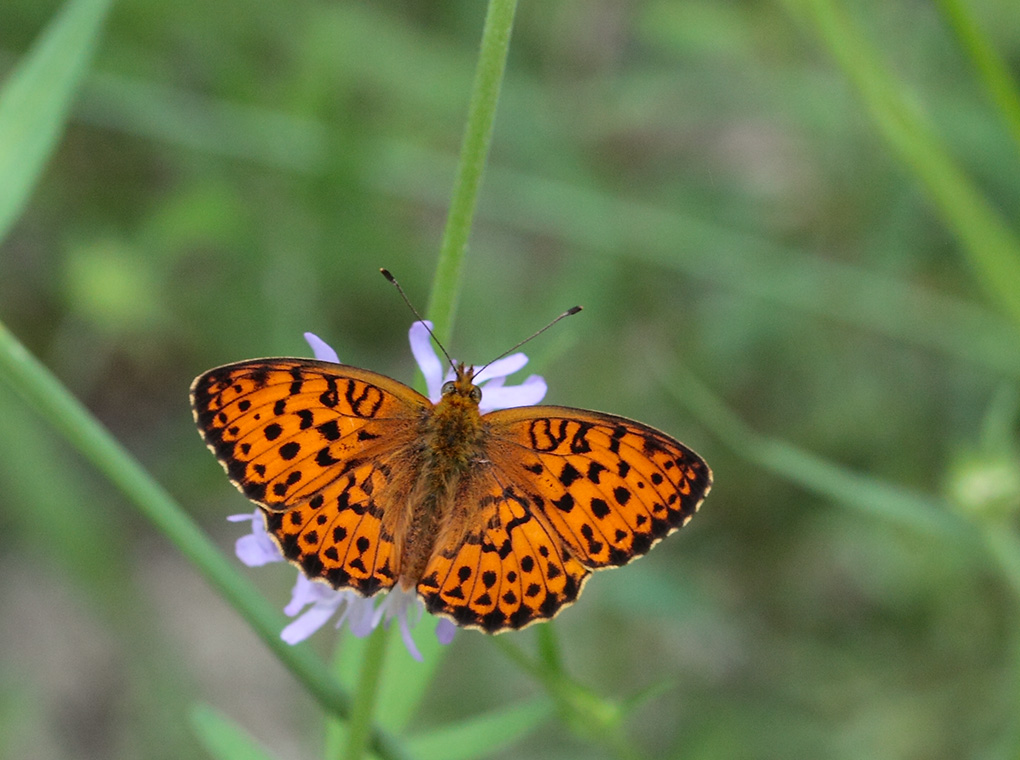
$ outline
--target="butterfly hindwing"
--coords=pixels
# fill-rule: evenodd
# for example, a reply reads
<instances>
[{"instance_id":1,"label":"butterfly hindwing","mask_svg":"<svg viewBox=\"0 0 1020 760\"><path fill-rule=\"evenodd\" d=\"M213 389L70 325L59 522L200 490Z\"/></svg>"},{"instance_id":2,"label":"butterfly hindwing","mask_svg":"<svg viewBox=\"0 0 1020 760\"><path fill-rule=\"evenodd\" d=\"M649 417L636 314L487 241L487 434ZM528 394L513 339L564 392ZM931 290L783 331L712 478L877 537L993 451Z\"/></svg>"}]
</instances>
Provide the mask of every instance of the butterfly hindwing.
<instances>
[{"instance_id":1,"label":"butterfly hindwing","mask_svg":"<svg viewBox=\"0 0 1020 760\"><path fill-rule=\"evenodd\" d=\"M307 500L283 512L262 508L268 531L276 540L284 556L298 566L309 578L322 578L335 588L352 588L367 596L393 586L397 578L393 536L387 514L393 508L388 502L394 494L388 490L387 464L383 459L359 464L328 484Z\"/></svg>"},{"instance_id":2,"label":"butterfly hindwing","mask_svg":"<svg viewBox=\"0 0 1020 760\"><path fill-rule=\"evenodd\" d=\"M533 622L554 617L560 609L576 600L589 573L572 555L560 539L539 519L513 486L505 483L494 467L481 467L472 477L458 500L474 512L476 526L458 540L450 541L442 536L417 588L429 612L449 616L459 625L494 633L509 629L519 629Z\"/></svg>"}]
</instances>

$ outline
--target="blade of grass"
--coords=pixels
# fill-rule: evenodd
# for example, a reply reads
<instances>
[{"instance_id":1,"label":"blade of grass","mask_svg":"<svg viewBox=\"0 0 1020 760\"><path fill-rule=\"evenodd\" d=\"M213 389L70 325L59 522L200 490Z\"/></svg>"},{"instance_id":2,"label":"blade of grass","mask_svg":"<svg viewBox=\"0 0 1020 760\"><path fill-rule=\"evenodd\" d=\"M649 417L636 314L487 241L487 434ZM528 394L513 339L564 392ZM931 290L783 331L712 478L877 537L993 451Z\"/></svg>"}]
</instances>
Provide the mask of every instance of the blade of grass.
<instances>
[{"instance_id":1,"label":"blade of grass","mask_svg":"<svg viewBox=\"0 0 1020 760\"><path fill-rule=\"evenodd\" d=\"M976 538L968 523L956 514L944 500L919 493L840 466L785 442L758 433L749 427L687 369L678 364L658 370L665 388L673 399L741 456L765 469L810 491L871 516L885 519L928 534L950 540L972 540Z\"/></svg>"},{"instance_id":2,"label":"blade of grass","mask_svg":"<svg viewBox=\"0 0 1020 760\"><path fill-rule=\"evenodd\" d=\"M1016 148L1020 153L1020 88L1005 61L992 44L988 36L983 33L968 4L962 0L936 0L950 26L955 32L960 43L971 59L979 78L999 112L1011 136Z\"/></svg>"},{"instance_id":3,"label":"blade of grass","mask_svg":"<svg viewBox=\"0 0 1020 760\"><path fill-rule=\"evenodd\" d=\"M553 716L553 706L546 697L533 700L472 717L454 724L449 724L413 738L409 741L410 749L419 760L470 760L481 757L487 757L530 733Z\"/></svg>"},{"instance_id":4,"label":"blade of grass","mask_svg":"<svg viewBox=\"0 0 1020 760\"><path fill-rule=\"evenodd\" d=\"M112 0L69 0L37 40L0 91L0 241L4 238L24 207L64 129L73 99L90 62Z\"/></svg>"},{"instance_id":5,"label":"blade of grass","mask_svg":"<svg viewBox=\"0 0 1020 760\"><path fill-rule=\"evenodd\" d=\"M217 760L272 760L272 755L240 726L208 705L199 704L192 707L188 717L194 734L209 754Z\"/></svg>"},{"instance_id":6,"label":"blade of grass","mask_svg":"<svg viewBox=\"0 0 1020 760\"><path fill-rule=\"evenodd\" d=\"M284 623L282 617L235 568L174 500L88 410L0 324L0 376L68 440L76 449L117 487L195 566L212 586L237 610L270 649L325 709L341 716L350 715L350 698L328 675L328 668L305 646L289 646L278 637ZM372 748L381 758L404 758L403 747L387 734L376 729L372 733Z\"/></svg>"},{"instance_id":7,"label":"blade of grass","mask_svg":"<svg viewBox=\"0 0 1020 760\"><path fill-rule=\"evenodd\" d=\"M1014 326L1020 328L1020 241L957 164L906 86L896 81L845 9L835 0L786 0L796 15L811 21L818 36L859 93L881 135L893 151L917 176L949 229L957 238L979 283L993 303L1012 319Z\"/></svg>"}]
</instances>

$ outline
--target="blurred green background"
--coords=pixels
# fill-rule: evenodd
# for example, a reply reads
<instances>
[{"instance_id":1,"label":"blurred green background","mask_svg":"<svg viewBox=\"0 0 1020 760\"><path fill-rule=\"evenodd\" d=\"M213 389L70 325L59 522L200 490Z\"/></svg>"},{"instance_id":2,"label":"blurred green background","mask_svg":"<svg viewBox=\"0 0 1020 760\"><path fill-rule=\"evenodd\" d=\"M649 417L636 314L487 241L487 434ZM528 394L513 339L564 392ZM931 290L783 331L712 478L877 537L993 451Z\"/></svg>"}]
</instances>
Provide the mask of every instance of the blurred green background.
<instances>
[{"instance_id":1,"label":"blurred green background","mask_svg":"<svg viewBox=\"0 0 1020 760\"><path fill-rule=\"evenodd\" d=\"M933 190L890 144L823 41L805 3L750 0L550 0L521 4L450 351L457 358L484 363L576 302L586 310L528 346L532 370L549 380L548 401L633 416L685 440L712 464L717 483L696 521L635 565L594 577L580 602L555 621L567 671L597 693L616 700L659 686L626 723L635 746L649 758L1015 758L1020 749L1017 584L1003 568L1016 559L1018 326L990 293ZM242 528L223 519L248 508L194 432L187 396L192 377L217 364L264 355L308 355L301 333L311 329L336 347L342 360L410 382L409 313L377 269L389 267L422 310L428 301L485 9L479 0L124 3L114 5L54 156L0 250L0 319L120 438L230 555ZM0 387L0 756L14 758L170 758L203 756L186 718L193 702L206 702L244 727L279 759L321 756L322 712L179 553L2 383ZM937 3L865 0L848 4L850 17L994 213L1015 223L1020 205L1019 147ZM459 633L411 725L420 730L542 692L481 633ZM56 1L5 0L0 11L0 75L10 74L60 8ZM493 757L578 758L612 756L552 720ZM976 0L967 6L1001 57L1020 65L1020 14L1014 0ZM294 573L277 566L243 571L283 607ZM526 651L535 645L535 629L509 636ZM328 655L336 635L324 629L314 645ZM417 667L401 652L387 667Z\"/></svg>"}]
</instances>

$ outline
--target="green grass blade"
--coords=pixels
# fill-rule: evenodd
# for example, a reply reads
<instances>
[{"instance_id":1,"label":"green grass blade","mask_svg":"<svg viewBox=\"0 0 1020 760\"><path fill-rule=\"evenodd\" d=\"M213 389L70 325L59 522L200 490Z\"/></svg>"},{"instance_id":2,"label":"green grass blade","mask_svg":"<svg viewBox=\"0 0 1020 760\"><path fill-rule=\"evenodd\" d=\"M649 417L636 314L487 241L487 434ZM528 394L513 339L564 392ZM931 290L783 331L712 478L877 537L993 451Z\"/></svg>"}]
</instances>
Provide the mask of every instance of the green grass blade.
<instances>
[{"instance_id":1,"label":"green grass blade","mask_svg":"<svg viewBox=\"0 0 1020 760\"><path fill-rule=\"evenodd\" d=\"M4 237L23 209L62 133L78 86L89 65L112 0L69 0L39 38L0 91L0 241Z\"/></svg>"},{"instance_id":2,"label":"green grass blade","mask_svg":"<svg viewBox=\"0 0 1020 760\"><path fill-rule=\"evenodd\" d=\"M834 0L786 0L798 13L812 22L819 37L856 88L879 132L894 152L914 173L923 185L947 226L956 236L978 281L994 304L1010 316L1015 326L1020 327L1020 242L995 209L987 201L953 158L908 89L893 78L847 12Z\"/></svg>"},{"instance_id":3,"label":"green grass blade","mask_svg":"<svg viewBox=\"0 0 1020 760\"><path fill-rule=\"evenodd\" d=\"M938 4L965 51L970 57L981 82L999 111L1018 152L1020 152L1020 88L1005 61L982 31L968 3L963 0L938 0Z\"/></svg>"},{"instance_id":4,"label":"green grass blade","mask_svg":"<svg viewBox=\"0 0 1020 760\"><path fill-rule=\"evenodd\" d=\"M209 754L217 760L273 760L273 756L242 728L236 723L206 704L198 704L193 707L189 715L189 722L196 737Z\"/></svg>"},{"instance_id":5,"label":"green grass blade","mask_svg":"<svg viewBox=\"0 0 1020 760\"><path fill-rule=\"evenodd\" d=\"M760 434L750 428L690 372L678 365L662 371L661 377L674 379L664 383L669 394L690 413L740 455L778 476L796 483L805 489L871 516L892 521L918 531L951 540L972 539L977 538L966 522L954 513L944 500L916 492L840 466L785 442Z\"/></svg>"},{"instance_id":6,"label":"green grass blade","mask_svg":"<svg viewBox=\"0 0 1020 760\"><path fill-rule=\"evenodd\" d=\"M419 735L410 740L410 750L421 760L471 760L475 758L488 756L527 735L553 716L553 704L545 697L487 713Z\"/></svg>"}]
</instances>

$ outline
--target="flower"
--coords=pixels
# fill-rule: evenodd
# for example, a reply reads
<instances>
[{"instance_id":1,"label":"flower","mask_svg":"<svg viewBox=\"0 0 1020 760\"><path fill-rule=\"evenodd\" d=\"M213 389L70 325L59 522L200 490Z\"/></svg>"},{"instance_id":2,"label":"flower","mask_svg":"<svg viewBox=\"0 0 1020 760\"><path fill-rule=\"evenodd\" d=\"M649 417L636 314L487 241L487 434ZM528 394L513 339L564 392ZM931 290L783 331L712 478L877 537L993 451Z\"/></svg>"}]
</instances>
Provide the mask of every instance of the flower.
<instances>
[{"instance_id":1,"label":"flower","mask_svg":"<svg viewBox=\"0 0 1020 760\"><path fill-rule=\"evenodd\" d=\"M323 583L310 580L299 572L290 601L284 609L285 614L295 619L282 630L281 638L288 643L295 644L306 639L336 615L335 627L339 628L345 623L354 636L365 637L381 624L388 625L395 618L398 622L404 644L414 659L423 659L410 632L423 615L423 606L415 592L397 586L386 593L367 598L350 589L336 590ZM505 386L506 377L522 369L528 360L525 354L518 352L499 359L484 367L473 380L483 390L480 412L537 404L545 395L548 388L543 378L533 374L519 385ZM455 377L453 367L444 365L431 345L431 322L415 321L408 332L412 352L425 378L429 399L434 403L440 401L442 385ZM256 509L252 514L233 515L227 518L231 522L251 521L251 533L236 540L235 553L244 564L252 567L285 561L281 551L267 531L261 510ZM304 333L317 360L340 364L336 351L313 333ZM455 635L456 625L443 617L437 624L436 635L441 644L449 644Z\"/></svg>"},{"instance_id":2,"label":"flower","mask_svg":"<svg viewBox=\"0 0 1020 760\"><path fill-rule=\"evenodd\" d=\"M505 378L523 368L528 362L527 355L518 352L499 359L484 367L473 380L482 390L482 398L478 409L483 413L499 409L534 405L541 401L547 391L547 385L542 377L532 374L519 386L504 386ZM432 322L418 321L413 323L409 331L409 340L412 352L425 378L428 398L434 403L440 401L442 384L455 378L454 368L443 364L432 347L431 334Z\"/></svg>"},{"instance_id":3,"label":"flower","mask_svg":"<svg viewBox=\"0 0 1020 760\"><path fill-rule=\"evenodd\" d=\"M251 522L252 532L238 539L235 544L235 554L246 566L255 567L274 562L281 562L285 559L279 548L266 531L265 522L260 511L256 509L253 513L228 516L227 520L231 522L239 522L247 520Z\"/></svg>"}]
</instances>

